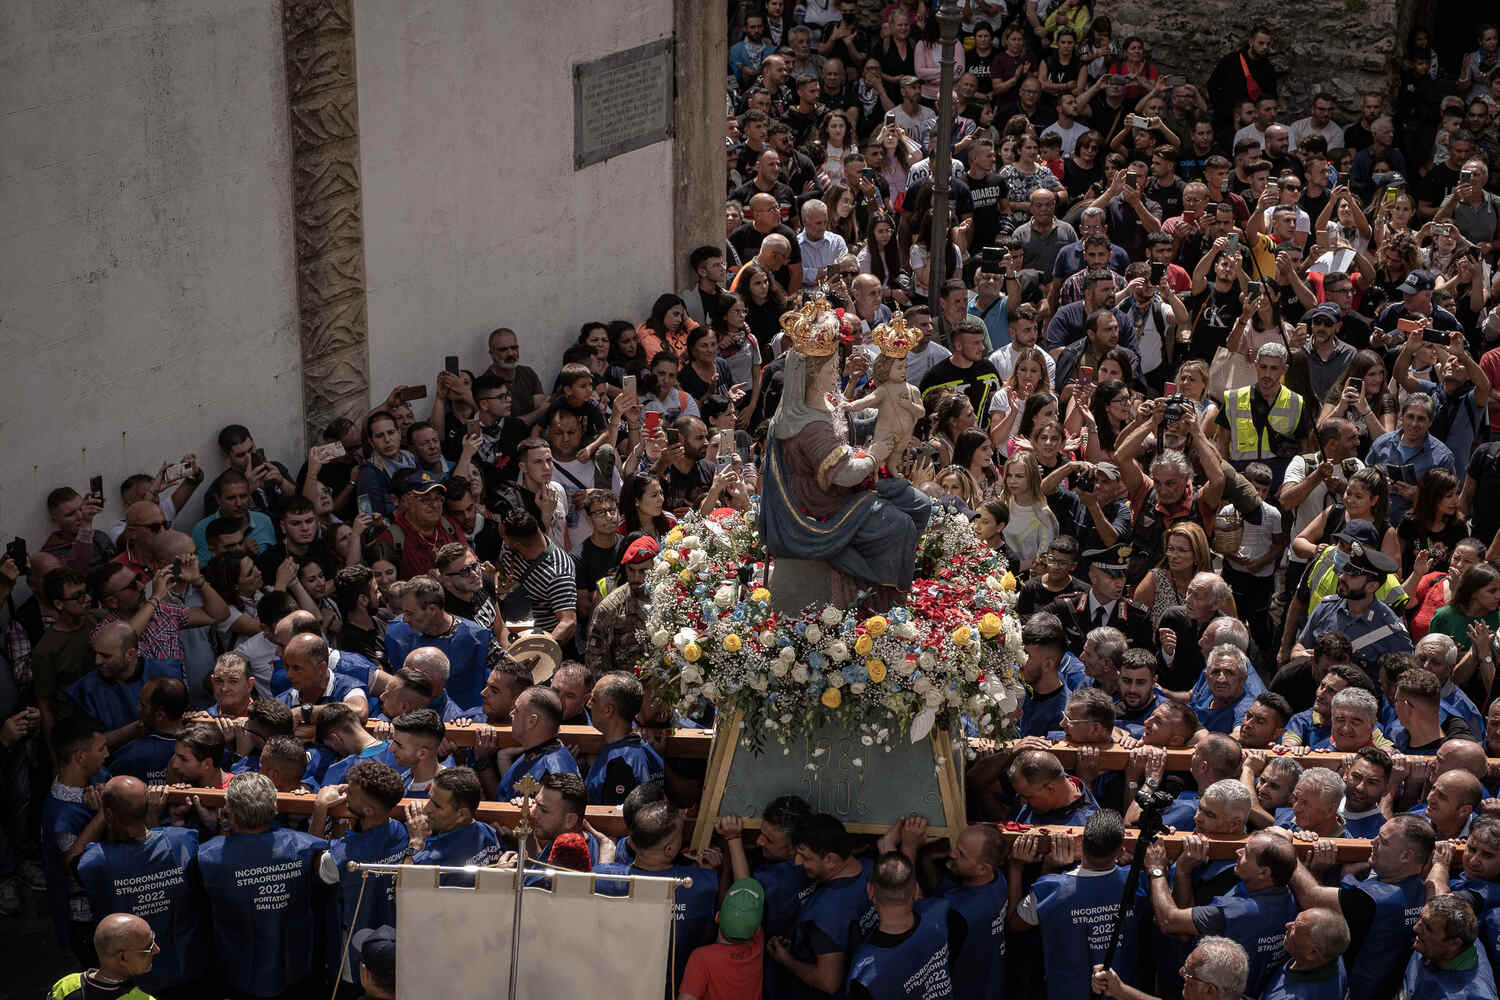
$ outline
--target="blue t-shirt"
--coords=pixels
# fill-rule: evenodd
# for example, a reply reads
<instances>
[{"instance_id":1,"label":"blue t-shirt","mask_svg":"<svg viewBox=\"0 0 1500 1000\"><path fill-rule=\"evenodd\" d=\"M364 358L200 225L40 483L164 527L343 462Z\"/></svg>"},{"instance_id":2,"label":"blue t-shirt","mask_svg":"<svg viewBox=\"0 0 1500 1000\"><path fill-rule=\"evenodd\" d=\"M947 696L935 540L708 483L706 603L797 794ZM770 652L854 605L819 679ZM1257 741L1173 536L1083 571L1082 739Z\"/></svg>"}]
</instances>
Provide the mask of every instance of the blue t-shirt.
<instances>
[{"instance_id":1,"label":"blue t-shirt","mask_svg":"<svg viewBox=\"0 0 1500 1000\"><path fill-rule=\"evenodd\" d=\"M65 692L69 700L79 711L98 722L106 731L118 729L138 720L140 693L145 677L123 682L106 681L96 668L68 687Z\"/></svg>"},{"instance_id":2,"label":"blue t-shirt","mask_svg":"<svg viewBox=\"0 0 1500 1000\"><path fill-rule=\"evenodd\" d=\"M527 751L517 758L499 782L497 794L498 801L507 802L516 796L514 785L526 775L539 779L549 773L560 772L578 774L578 766L570 753L556 737Z\"/></svg>"},{"instance_id":3,"label":"blue t-shirt","mask_svg":"<svg viewBox=\"0 0 1500 1000\"><path fill-rule=\"evenodd\" d=\"M201 917L206 911L196 868L199 838L197 831L188 828L167 827L150 830L143 842L95 842L86 849L78 862L78 876L88 892L94 914L130 912L146 920L160 942L170 942L155 959L149 972L135 978L138 985L148 992L165 990L190 982L203 974L211 956L208 927Z\"/></svg>"},{"instance_id":4,"label":"blue t-shirt","mask_svg":"<svg viewBox=\"0 0 1500 1000\"><path fill-rule=\"evenodd\" d=\"M337 941L341 944L349 939L353 931L387 925L395 926L395 875L349 871L347 862L354 861L367 864L392 865L403 863L409 851L409 835L406 826L397 820L390 820L366 831L351 831L329 845L326 857L320 861L320 874L326 884L330 874L336 876L337 894L336 922ZM359 954L350 946L347 963L341 964L339 946L327 948L330 976L338 976L350 982L357 982L359 977Z\"/></svg>"},{"instance_id":5,"label":"blue t-shirt","mask_svg":"<svg viewBox=\"0 0 1500 1000\"><path fill-rule=\"evenodd\" d=\"M128 742L116 750L108 765L111 774L115 776L126 775L135 777L149 785L165 784L166 768L175 750L176 736L158 733L152 733Z\"/></svg>"},{"instance_id":6,"label":"blue t-shirt","mask_svg":"<svg viewBox=\"0 0 1500 1000\"><path fill-rule=\"evenodd\" d=\"M83 789L54 781L43 809L41 822L43 868L46 877L48 901L60 944L69 945L69 923L90 921L93 917L86 891L75 875L65 868L63 858L95 813L83 800Z\"/></svg>"},{"instance_id":7,"label":"blue t-shirt","mask_svg":"<svg viewBox=\"0 0 1500 1000\"><path fill-rule=\"evenodd\" d=\"M481 705L481 692L488 673L486 657L493 638L491 630L480 626L473 621L455 616L453 628L442 637L421 634L399 619L386 627L385 650L390 669L397 670L404 664L407 655L417 647L430 646L440 649L450 660L450 675L445 691L460 705Z\"/></svg>"},{"instance_id":8,"label":"blue t-shirt","mask_svg":"<svg viewBox=\"0 0 1500 1000\"><path fill-rule=\"evenodd\" d=\"M646 744L638 734L632 734L624 739L605 745L591 767L585 780L590 805L620 805L633 788L659 777L664 773L664 762L653 746Z\"/></svg>"},{"instance_id":9,"label":"blue t-shirt","mask_svg":"<svg viewBox=\"0 0 1500 1000\"><path fill-rule=\"evenodd\" d=\"M254 539L260 551L264 552L276 546L277 540L275 528L270 518L266 514L253 509L248 511L250 526L247 536ZM200 520L193 528L191 534L198 551L199 561L205 565L213 558L207 544L206 532L208 525L218 518L220 514L214 513Z\"/></svg>"},{"instance_id":10,"label":"blue t-shirt","mask_svg":"<svg viewBox=\"0 0 1500 1000\"><path fill-rule=\"evenodd\" d=\"M384 764L396 770L403 780L409 775L409 770L399 766L387 740L372 745L354 755L347 756L329 765L322 778L321 785L334 785L344 783L349 770L356 764L362 761L372 761Z\"/></svg>"},{"instance_id":11,"label":"blue t-shirt","mask_svg":"<svg viewBox=\"0 0 1500 1000\"><path fill-rule=\"evenodd\" d=\"M293 830L279 829L257 834L232 834L212 839L199 848L199 867L210 902L217 955L225 985L236 991L262 997L278 996L316 973L321 907L327 902L316 867L327 844L321 838Z\"/></svg>"}]
</instances>

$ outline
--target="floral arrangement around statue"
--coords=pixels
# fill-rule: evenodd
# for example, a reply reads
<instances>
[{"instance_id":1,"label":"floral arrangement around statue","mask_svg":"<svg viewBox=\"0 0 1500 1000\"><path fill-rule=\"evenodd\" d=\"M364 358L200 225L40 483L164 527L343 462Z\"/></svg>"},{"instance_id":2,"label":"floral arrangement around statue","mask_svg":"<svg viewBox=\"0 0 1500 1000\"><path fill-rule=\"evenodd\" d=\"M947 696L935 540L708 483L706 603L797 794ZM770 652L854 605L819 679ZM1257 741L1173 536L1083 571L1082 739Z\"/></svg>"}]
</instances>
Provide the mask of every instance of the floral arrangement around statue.
<instances>
[{"instance_id":1,"label":"floral arrangement around statue","mask_svg":"<svg viewBox=\"0 0 1500 1000\"><path fill-rule=\"evenodd\" d=\"M651 650L636 671L672 705L685 712L705 697L724 711L744 712L742 744L759 755L773 738L789 756L793 742L830 723L857 736L864 746L889 752L896 740L922 741L935 727L972 736L1009 737L1023 692L1016 668L1022 653L1020 624L1014 612L1015 582L999 556L977 539L964 516L937 514L920 539L917 560L919 574L904 604L869 617L833 606L809 607L797 616L774 613L764 584L765 551L756 530L758 497L746 513L720 509L707 519L691 513L667 534L646 582L651 605L645 629Z\"/></svg>"}]
</instances>

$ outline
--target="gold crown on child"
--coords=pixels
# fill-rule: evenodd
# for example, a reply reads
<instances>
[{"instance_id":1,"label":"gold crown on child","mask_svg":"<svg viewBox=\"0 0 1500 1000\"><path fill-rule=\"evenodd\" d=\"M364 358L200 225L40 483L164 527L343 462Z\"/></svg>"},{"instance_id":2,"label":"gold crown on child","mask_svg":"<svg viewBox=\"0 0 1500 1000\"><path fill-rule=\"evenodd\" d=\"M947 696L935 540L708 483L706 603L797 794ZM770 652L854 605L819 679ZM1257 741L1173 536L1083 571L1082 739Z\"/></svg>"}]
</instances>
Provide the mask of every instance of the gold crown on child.
<instances>
[{"instance_id":1,"label":"gold crown on child","mask_svg":"<svg viewBox=\"0 0 1500 1000\"><path fill-rule=\"evenodd\" d=\"M837 316L831 311L825 298L820 295L811 298L799 309L786 312L780 317L780 325L796 350L808 357L822 357L834 354L837 348L839 336L839 322Z\"/></svg>"},{"instance_id":2,"label":"gold crown on child","mask_svg":"<svg viewBox=\"0 0 1500 1000\"><path fill-rule=\"evenodd\" d=\"M904 318L904 314L898 311L888 323L881 324L871 331L871 340L876 344L882 355L896 359L905 358L910 351L915 348L921 337L920 332L909 327Z\"/></svg>"}]
</instances>

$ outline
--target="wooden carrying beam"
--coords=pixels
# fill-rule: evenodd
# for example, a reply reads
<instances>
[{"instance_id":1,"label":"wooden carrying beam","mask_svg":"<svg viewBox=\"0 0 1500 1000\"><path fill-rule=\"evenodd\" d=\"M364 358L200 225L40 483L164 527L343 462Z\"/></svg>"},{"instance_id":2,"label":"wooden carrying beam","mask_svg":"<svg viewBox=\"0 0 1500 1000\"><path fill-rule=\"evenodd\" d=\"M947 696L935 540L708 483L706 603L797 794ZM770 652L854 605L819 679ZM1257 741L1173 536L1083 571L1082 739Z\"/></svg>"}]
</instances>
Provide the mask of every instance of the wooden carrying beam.
<instances>
[{"instance_id":1,"label":"wooden carrying beam","mask_svg":"<svg viewBox=\"0 0 1500 1000\"><path fill-rule=\"evenodd\" d=\"M612 838L622 837L627 833L621 809L609 806L588 806L586 815L587 823L599 833ZM479 821L513 827L520 819L520 807L511 803L485 801L480 804L476 817ZM169 803L180 803L195 795L200 804L209 808L222 808L225 803L225 792L219 789L195 788L167 788L166 799ZM1371 841L1363 839L1341 838L1336 840L1338 862L1343 863L1368 861ZM309 815L313 811L314 799L313 794L281 793L278 797L277 812L290 815ZM1233 859L1246 838L1210 837L1210 855L1214 860ZM1173 833L1163 837L1168 855L1174 858L1181 852L1186 833ZM1082 835L1082 827L1040 826L1032 829ZM424 808L425 799L404 799L401 806L414 811ZM1305 858L1312 848L1310 842L1298 841L1295 846L1299 856ZM1125 843L1126 850L1134 850L1135 832L1127 829ZM1023 834L1021 830L1004 830L1008 845ZM348 815L343 806L330 810L330 816L340 817ZM1462 845L1457 843L1454 863L1455 869L1462 859ZM688 818L684 837L692 832L694 821Z\"/></svg>"},{"instance_id":2,"label":"wooden carrying beam","mask_svg":"<svg viewBox=\"0 0 1500 1000\"><path fill-rule=\"evenodd\" d=\"M708 758L714 731L681 728L668 730L665 755L688 758ZM603 733L590 726L561 726L557 737L566 745L588 754L598 753L604 745ZM449 723L446 727L447 739L455 746L470 747L476 744L478 723L466 726ZM491 727L499 734L501 747L517 746L510 725ZM378 723L366 722L366 728L374 732Z\"/></svg>"}]
</instances>

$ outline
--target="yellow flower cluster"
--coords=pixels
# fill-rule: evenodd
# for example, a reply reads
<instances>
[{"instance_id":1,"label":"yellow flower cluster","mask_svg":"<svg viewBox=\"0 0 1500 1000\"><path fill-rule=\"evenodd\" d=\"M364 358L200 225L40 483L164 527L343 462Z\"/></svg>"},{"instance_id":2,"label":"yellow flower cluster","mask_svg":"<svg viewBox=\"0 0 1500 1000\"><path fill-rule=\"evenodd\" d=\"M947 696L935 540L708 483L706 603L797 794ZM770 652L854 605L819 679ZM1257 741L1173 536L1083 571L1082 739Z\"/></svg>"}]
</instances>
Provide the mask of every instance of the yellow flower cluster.
<instances>
[{"instance_id":1,"label":"yellow flower cluster","mask_svg":"<svg viewBox=\"0 0 1500 1000\"><path fill-rule=\"evenodd\" d=\"M883 616L877 615L866 620L865 625L868 635L878 638L887 630L889 624L888 619Z\"/></svg>"},{"instance_id":2,"label":"yellow flower cluster","mask_svg":"<svg viewBox=\"0 0 1500 1000\"><path fill-rule=\"evenodd\" d=\"M1000 616L992 612L987 612L982 617L979 624L979 631L985 639L993 638L1003 630L1003 621Z\"/></svg>"}]
</instances>

